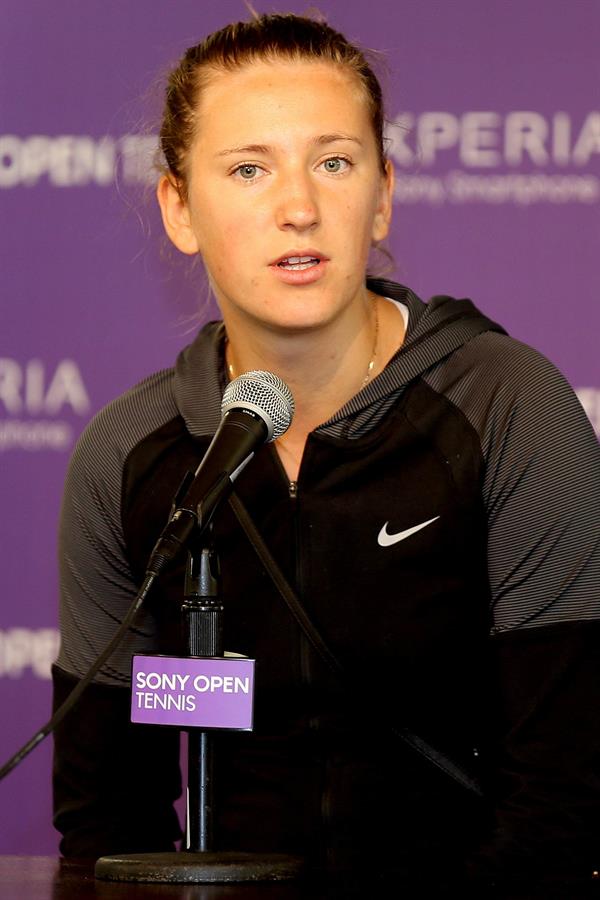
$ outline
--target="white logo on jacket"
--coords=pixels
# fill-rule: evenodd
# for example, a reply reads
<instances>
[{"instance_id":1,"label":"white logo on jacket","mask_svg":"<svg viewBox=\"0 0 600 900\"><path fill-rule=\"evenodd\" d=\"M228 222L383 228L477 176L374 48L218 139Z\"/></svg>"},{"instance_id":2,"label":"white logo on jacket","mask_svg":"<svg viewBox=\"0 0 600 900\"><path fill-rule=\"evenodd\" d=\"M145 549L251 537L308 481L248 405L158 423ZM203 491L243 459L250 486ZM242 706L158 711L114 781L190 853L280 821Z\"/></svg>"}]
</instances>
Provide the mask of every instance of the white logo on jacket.
<instances>
[{"instance_id":1,"label":"white logo on jacket","mask_svg":"<svg viewBox=\"0 0 600 900\"><path fill-rule=\"evenodd\" d=\"M384 524L379 533L377 541L381 547L389 547L405 539L436 521L441 517L437 516L436 517L392 535L387 531L388 521Z\"/></svg>"}]
</instances>

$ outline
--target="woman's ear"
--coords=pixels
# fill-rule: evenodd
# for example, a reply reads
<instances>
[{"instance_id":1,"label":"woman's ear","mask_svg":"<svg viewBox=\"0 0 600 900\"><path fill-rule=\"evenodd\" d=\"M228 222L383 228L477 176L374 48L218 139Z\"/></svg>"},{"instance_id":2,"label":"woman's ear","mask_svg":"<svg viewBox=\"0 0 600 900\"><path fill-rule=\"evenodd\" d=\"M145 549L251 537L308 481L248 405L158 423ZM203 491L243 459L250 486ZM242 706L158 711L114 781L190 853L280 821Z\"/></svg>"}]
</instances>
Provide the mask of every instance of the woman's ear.
<instances>
[{"instance_id":1,"label":"woman's ear","mask_svg":"<svg viewBox=\"0 0 600 900\"><path fill-rule=\"evenodd\" d=\"M385 173L381 178L379 200L374 217L372 231L372 241L374 244L384 240L388 233L392 215L394 187L394 169L391 161L387 160L385 166Z\"/></svg>"},{"instance_id":2,"label":"woman's ear","mask_svg":"<svg viewBox=\"0 0 600 900\"><path fill-rule=\"evenodd\" d=\"M157 197L161 212L164 227L168 236L175 246L182 252L189 255L198 253L199 247L191 223L189 208L181 196L178 186L168 175L162 175L157 187Z\"/></svg>"}]
</instances>

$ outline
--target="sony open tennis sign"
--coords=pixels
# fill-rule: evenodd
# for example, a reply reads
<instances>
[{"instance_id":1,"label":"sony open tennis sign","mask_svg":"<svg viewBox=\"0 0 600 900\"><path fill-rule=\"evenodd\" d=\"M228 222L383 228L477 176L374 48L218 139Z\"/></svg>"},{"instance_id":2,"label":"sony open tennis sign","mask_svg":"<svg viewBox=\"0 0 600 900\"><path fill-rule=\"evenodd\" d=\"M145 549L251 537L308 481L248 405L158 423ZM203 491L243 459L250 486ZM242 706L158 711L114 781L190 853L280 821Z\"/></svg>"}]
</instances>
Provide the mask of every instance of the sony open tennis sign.
<instances>
[{"instance_id":1,"label":"sony open tennis sign","mask_svg":"<svg viewBox=\"0 0 600 900\"><path fill-rule=\"evenodd\" d=\"M135 655L132 662L131 721L135 723L176 726L182 728L252 730L253 720L254 660L238 656L190 658Z\"/></svg>"}]
</instances>

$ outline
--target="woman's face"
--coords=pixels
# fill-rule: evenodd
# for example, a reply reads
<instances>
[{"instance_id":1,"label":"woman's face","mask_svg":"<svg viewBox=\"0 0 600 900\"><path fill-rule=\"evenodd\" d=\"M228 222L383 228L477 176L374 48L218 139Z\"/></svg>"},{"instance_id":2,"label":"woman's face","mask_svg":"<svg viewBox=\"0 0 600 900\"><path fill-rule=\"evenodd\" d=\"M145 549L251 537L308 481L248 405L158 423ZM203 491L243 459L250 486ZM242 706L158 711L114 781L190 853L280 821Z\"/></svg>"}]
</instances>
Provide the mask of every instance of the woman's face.
<instances>
[{"instance_id":1,"label":"woman's face","mask_svg":"<svg viewBox=\"0 0 600 900\"><path fill-rule=\"evenodd\" d=\"M362 305L365 295L364 281L369 247L387 235L391 211L392 169L384 177L364 95L353 75L329 63L302 61L257 62L232 71L213 75L201 97L197 133L188 158L188 198L184 204L165 179L158 190L168 235L184 253L200 252L227 325L261 324L271 329L301 331L318 327Z\"/></svg>"}]
</instances>

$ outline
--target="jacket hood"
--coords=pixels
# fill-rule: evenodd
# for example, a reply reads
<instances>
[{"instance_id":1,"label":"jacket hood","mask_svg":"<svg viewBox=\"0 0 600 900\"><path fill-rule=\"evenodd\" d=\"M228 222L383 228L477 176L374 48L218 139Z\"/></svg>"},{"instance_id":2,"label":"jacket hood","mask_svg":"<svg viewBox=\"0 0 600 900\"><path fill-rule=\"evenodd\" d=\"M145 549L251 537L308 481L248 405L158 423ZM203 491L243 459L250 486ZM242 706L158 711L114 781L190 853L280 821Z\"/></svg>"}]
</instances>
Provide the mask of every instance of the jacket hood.
<instances>
[{"instance_id":1,"label":"jacket hood","mask_svg":"<svg viewBox=\"0 0 600 900\"><path fill-rule=\"evenodd\" d=\"M354 432L363 431L371 410L380 408L385 399L400 394L408 384L476 336L487 331L505 333L504 329L481 313L470 300L437 295L424 304L409 288L391 281L369 278L366 285L374 292L405 304L409 312L409 324L405 342L380 375L370 382L329 420L317 429L325 433L332 427L338 432L340 422L346 421L345 433L351 438ZM213 321L204 326L194 341L178 355L174 372L175 400L189 432L197 437L215 434L221 418L221 402L226 383L224 356L225 333L223 323Z\"/></svg>"}]
</instances>

